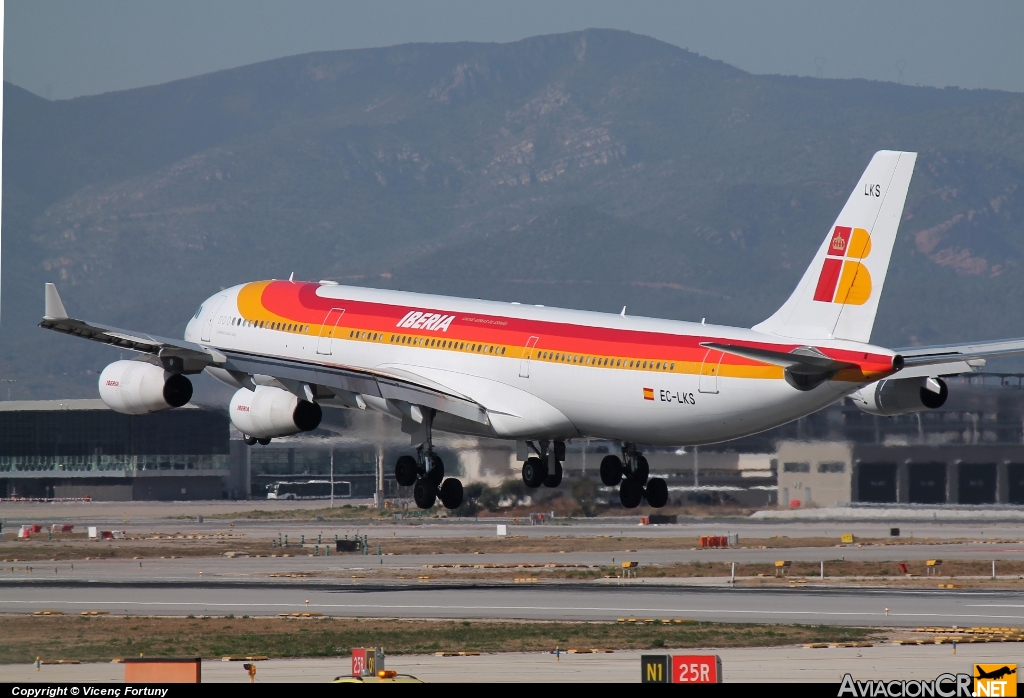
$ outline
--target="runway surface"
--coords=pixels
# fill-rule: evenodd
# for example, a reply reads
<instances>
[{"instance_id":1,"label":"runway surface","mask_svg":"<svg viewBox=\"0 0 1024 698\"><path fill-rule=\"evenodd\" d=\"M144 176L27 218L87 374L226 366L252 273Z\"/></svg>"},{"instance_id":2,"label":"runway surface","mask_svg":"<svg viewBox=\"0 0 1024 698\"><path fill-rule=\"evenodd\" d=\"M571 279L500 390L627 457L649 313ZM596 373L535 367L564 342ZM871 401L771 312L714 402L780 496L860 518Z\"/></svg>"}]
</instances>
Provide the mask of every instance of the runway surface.
<instances>
[{"instance_id":1,"label":"runway surface","mask_svg":"<svg viewBox=\"0 0 1024 698\"><path fill-rule=\"evenodd\" d=\"M623 584L494 585L446 585L431 583L384 587L371 586L332 588L312 582L286 586L202 584L178 585L6 585L0 595L0 613L29 613L42 609L78 613L85 610L105 610L115 614L184 616L189 615L245 615L264 616L307 611L346 617L469 618L592 621L607 621L619 618L678 618L724 622L788 623L872 626L954 625L1024 626L1024 592L1005 591L856 589L848 588L706 588L659 586L641 580Z\"/></svg>"}]
</instances>

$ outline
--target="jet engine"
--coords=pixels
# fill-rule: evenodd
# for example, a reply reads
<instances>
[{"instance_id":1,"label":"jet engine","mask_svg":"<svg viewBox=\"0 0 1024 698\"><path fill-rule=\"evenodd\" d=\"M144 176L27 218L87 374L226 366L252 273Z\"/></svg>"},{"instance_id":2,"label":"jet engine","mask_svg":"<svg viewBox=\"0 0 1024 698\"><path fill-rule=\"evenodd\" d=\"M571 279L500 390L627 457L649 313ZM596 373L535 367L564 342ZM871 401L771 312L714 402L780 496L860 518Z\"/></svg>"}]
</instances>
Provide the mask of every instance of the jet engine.
<instances>
[{"instance_id":1,"label":"jet engine","mask_svg":"<svg viewBox=\"0 0 1024 698\"><path fill-rule=\"evenodd\" d=\"M102 372L99 379L99 394L104 403L115 411L126 414L145 414L182 406L189 402L193 394L193 387L189 379L183 375L168 372L159 366L141 361L119 360L107 366Z\"/></svg>"},{"instance_id":2,"label":"jet engine","mask_svg":"<svg viewBox=\"0 0 1024 698\"><path fill-rule=\"evenodd\" d=\"M255 392L243 387L232 396L229 410L230 418L234 426L247 436L260 439L267 439L315 429L320 424L322 417L321 407L314 402L299 399L291 393L275 387L256 385Z\"/></svg>"},{"instance_id":3,"label":"jet engine","mask_svg":"<svg viewBox=\"0 0 1024 698\"><path fill-rule=\"evenodd\" d=\"M922 378L886 379L867 385L851 395L851 399L862 411L879 416L895 416L939 408L945 403L948 396L948 388L945 382L939 378Z\"/></svg>"}]
</instances>

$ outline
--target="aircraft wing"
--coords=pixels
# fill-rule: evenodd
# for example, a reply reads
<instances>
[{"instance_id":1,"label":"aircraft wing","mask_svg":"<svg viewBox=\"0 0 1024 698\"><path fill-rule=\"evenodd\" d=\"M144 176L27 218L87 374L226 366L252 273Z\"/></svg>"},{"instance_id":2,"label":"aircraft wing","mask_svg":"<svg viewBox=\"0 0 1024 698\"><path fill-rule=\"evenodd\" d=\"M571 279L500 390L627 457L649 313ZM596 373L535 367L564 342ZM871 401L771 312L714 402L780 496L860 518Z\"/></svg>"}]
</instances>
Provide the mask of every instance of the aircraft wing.
<instances>
[{"instance_id":1,"label":"aircraft wing","mask_svg":"<svg viewBox=\"0 0 1024 698\"><path fill-rule=\"evenodd\" d=\"M315 389L321 386L336 394L362 395L397 401L434 409L480 423L487 423L486 411L477 403L440 385L430 384L425 380L415 381L403 376L346 367L337 367L294 360L225 350L226 361L217 367L237 375L266 375L276 379L297 395L308 399L313 396L304 394L303 384L308 385L317 396L327 392Z\"/></svg>"},{"instance_id":2,"label":"aircraft wing","mask_svg":"<svg viewBox=\"0 0 1024 698\"><path fill-rule=\"evenodd\" d=\"M965 363L969 366L980 367L985 365L985 359L1024 354L1024 338L1018 338L957 345L914 347L894 350L904 359L904 368L948 364Z\"/></svg>"},{"instance_id":3,"label":"aircraft wing","mask_svg":"<svg viewBox=\"0 0 1024 698\"><path fill-rule=\"evenodd\" d=\"M53 283L46 283L45 314L38 326L48 329L119 347L153 355L158 358L165 369L183 373L198 373L208 366L220 364L225 360L224 356L215 350L194 343L116 328L69 317Z\"/></svg>"},{"instance_id":4,"label":"aircraft wing","mask_svg":"<svg viewBox=\"0 0 1024 698\"><path fill-rule=\"evenodd\" d=\"M274 378L302 399L311 399L315 396L342 393L352 396L365 395L404 402L445 412L479 423L487 423L486 411L475 402L455 392L412 376L394 375L344 367L337 367L261 355L219 350L183 340L177 340L93 323L69 317L54 284L46 283L45 312L40 327L151 355L157 358L166 370L189 374L199 373L208 368L225 370L242 384L254 387L249 376L262 375ZM316 390L321 385L328 390Z\"/></svg>"}]
</instances>

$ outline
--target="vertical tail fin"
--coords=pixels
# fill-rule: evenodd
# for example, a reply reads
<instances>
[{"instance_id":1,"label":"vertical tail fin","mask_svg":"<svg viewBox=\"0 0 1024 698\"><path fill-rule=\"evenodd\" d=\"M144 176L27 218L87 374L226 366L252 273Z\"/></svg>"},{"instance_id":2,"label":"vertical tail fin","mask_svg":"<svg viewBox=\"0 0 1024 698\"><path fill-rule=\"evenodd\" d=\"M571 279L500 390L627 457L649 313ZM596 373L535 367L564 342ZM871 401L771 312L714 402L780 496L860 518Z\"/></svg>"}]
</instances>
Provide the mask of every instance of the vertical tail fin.
<instances>
[{"instance_id":1,"label":"vertical tail fin","mask_svg":"<svg viewBox=\"0 0 1024 698\"><path fill-rule=\"evenodd\" d=\"M794 292L775 314L752 329L758 331L798 339L824 339L839 338L862 342L869 341L877 309L917 155L909 152L880 151L875 154Z\"/></svg>"}]
</instances>

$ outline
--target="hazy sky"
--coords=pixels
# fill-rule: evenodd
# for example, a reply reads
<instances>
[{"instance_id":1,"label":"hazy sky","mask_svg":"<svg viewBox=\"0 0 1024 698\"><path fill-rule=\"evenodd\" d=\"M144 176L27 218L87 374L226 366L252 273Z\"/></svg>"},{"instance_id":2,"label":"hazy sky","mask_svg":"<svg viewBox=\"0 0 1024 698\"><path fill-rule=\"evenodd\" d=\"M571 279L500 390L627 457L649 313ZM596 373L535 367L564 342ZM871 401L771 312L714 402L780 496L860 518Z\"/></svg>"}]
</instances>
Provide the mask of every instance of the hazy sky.
<instances>
[{"instance_id":1,"label":"hazy sky","mask_svg":"<svg viewBox=\"0 0 1024 698\"><path fill-rule=\"evenodd\" d=\"M846 2L779 0L772 2L686 2L682 0L420 0L6 0L4 78L45 97L64 98L142 86L308 51L383 46L408 42L482 41L507 42L534 35L599 27L624 29L655 37L754 72L897 81L901 75L907 84L992 88L1024 92L1024 2L1013 0L980 2L857 0Z\"/></svg>"}]
</instances>

